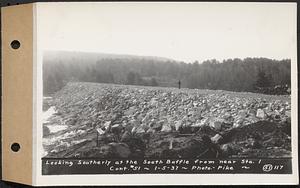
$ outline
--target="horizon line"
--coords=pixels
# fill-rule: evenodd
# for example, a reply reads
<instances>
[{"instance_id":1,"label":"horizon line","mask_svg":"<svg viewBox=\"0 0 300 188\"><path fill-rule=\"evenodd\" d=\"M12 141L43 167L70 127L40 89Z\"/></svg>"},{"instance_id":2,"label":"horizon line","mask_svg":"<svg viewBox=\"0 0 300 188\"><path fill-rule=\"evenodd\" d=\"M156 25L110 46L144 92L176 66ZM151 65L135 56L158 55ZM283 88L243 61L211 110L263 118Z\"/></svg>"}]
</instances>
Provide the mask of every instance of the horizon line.
<instances>
[{"instance_id":1,"label":"horizon line","mask_svg":"<svg viewBox=\"0 0 300 188\"><path fill-rule=\"evenodd\" d=\"M144 57L147 58L152 58L165 59L165 61L168 61L180 63L184 63L191 64L197 62L200 64L207 61L211 61L214 60L221 63L228 60L232 60L237 59L244 60L248 58L257 59L268 59L277 61L290 60L292 59L290 58L283 58L279 59L262 56L255 56L239 57L225 58L221 59L211 58L203 60L194 60L190 61L184 60L179 60L174 58L162 56L148 55L135 54L127 53L113 53L109 52L91 51L87 51L81 50L83 51L77 50L60 50L46 49L45 51L44 49L43 55L50 52L66 52L81 53L100 54L108 55L125 56L134 56L142 58Z\"/></svg>"}]
</instances>

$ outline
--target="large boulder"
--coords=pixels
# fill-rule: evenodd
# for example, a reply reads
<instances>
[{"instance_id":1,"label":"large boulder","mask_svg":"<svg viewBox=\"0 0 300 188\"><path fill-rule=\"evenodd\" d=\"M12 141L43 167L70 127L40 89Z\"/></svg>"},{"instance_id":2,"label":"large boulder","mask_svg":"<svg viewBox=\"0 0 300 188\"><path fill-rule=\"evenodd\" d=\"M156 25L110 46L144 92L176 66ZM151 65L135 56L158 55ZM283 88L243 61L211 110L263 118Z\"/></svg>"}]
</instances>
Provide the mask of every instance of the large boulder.
<instances>
[{"instance_id":1,"label":"large boulder","mask_svg":"<svg viewBox=\"0 0 300 188\"><path fill-rule=\"evenodd\" d=\"M109 129L110 125L111 127L111 121L106 121L108 122L105 122L103 126L106 130Z\"/></svg>"},{"instance_id":2,"label":"large boulder","mask_svg":"<svg viewBox=\"0 0 300 188\"><path fill-rule=\"evenodd\" d=\"M210 124L209 123L209 118L204 118L202 119L201 120L199 126L202 126Z\"/></svg>"},{"instance_id":3,"label":"large boulder","mask_svg":"<svg viewBox=\"0 0 300 188\"><path fill-rule=\"evenodd\" d=\"M211 138L211 141L216 144L220 142L220 140L224 139L223 138L222 135L218 134L217 134Z\"/></svg>"},{"instance_id":4,"label":"large boulder","mask_svg":"<svg viewBox=\"0 0 300 188\"><path fill-rule=\"evenodd\" d=\"M261 119L266 119L266 115L263 109L258 109L256 114L256 118L257 117Z\"/></svg>"},{"instance_id":5,"label":"large boulder","mask_svg":"<svg viewBox=\"0 0 300 188\"><path fill-rule=\"evenodd\" d=\"M175 125L175 130L178 131L182 125L182 121L180 120L176 122Z\"/></svg>"},{"instance_id":6,"label":"large boulder","mask_svg":"<svg viewBox=\"0 0 300 188\"><path fill-rule=\"evenodd\" d=\"M211 127L215 129L216 130L221 130L222 128L222 126L224 122L224 120L215 118L216 119L211 119L209 125Z\"/></svg>"},{"instance_id":7,"label":"large boulder","mask_svg":"<svg viewBox=\"0 0 300 188\"><path fill-rule=\"evenodd\" d=\"M164 132L171 132L172 130L171 126L168 124L163 124L161 131Z\"/></svg>"}]
</instances>

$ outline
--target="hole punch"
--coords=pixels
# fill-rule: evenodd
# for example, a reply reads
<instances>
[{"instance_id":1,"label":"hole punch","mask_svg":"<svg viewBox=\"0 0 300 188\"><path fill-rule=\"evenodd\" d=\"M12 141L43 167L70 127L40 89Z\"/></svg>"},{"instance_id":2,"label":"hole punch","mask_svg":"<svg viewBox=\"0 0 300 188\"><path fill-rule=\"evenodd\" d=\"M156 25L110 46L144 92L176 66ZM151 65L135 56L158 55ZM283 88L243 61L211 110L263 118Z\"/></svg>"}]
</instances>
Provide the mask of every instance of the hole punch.
<instances>
[{"instance_id":1,"label":"hole punch","mask_svg":"<svg viewBox=\"0 0 300 188\"><path fill-rule=\"evenodd\" d=\"M11 146L11 150L14 152L18 152L20 149L20 145L17 143L13 143Z\"/></svg>"},{"instance_id":2,"label":"hole punch","mask_svg":"<svg viewBox=\"0 0 300 188\"><path fill-rule=\"evenodd\" d=\"M14 40L11 42L11 46L13 49L17 49L20 48L20 44L21 45L19 41L18 40Z\"/></svg>"}]
</instances>

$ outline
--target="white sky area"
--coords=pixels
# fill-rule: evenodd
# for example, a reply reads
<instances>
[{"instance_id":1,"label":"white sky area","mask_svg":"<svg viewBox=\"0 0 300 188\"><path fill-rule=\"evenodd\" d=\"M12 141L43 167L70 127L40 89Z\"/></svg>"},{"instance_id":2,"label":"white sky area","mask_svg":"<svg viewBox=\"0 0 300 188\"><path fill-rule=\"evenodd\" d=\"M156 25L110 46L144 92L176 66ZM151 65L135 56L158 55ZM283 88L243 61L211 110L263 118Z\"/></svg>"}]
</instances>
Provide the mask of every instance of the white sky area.
<instances>
[{"instance_id":1,"label":"white sky area","mask_svg":"<svg viewBox=\"0 0 300 188\"><path fill-rule=\"evenodd\" d=\"M37 27L39 35L38 42L43 50L59 50L93 52L155 56L165 57L187 62L191 62L197 60L201 62L208 59L215 59L220 60L232 58L259 57L265 57L275 59L291 58L294 52L293 48L296 42L296 3L164 3L44 3L38 4Z\"/></svg>"}]
</instances>

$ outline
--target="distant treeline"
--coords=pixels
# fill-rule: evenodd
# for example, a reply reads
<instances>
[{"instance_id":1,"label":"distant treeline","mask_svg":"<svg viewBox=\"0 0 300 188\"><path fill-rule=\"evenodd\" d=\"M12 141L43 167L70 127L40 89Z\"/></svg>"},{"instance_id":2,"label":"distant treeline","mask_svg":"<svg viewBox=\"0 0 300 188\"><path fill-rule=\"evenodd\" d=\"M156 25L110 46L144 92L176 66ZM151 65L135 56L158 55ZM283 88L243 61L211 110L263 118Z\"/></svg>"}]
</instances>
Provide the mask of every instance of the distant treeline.
<instances>
[{"instance_id":1,"label":"distant treeline","mask_svg":"<svg viewBox=\"0 0 300 188\"><path fill-rule=\"evenodd\" d=\"M90 82L109 83L135 85L156 86L177 87L179 79L181 82L181 87L189 88L208 89L214 89L236 91L246 91L255 92L259 88L270 87L280 85L286 85L290 86L291 62L289 59L281 60L275 60L264 58L229 59L222 62L215 60L209 60L202 62L186 63L165 59L134 56L98 56L86 54L77 54L72 56L71 51L65 54L61 52L56 54L44 55L43 72L43 83L44 94L51 94L61 89L66 83L71 81Z\"/></svg>"}]
</instances>

